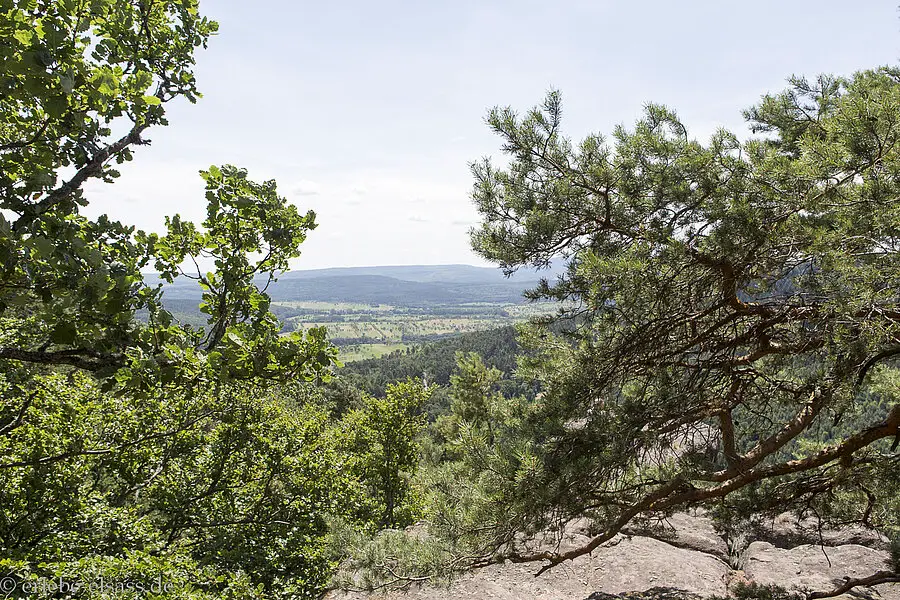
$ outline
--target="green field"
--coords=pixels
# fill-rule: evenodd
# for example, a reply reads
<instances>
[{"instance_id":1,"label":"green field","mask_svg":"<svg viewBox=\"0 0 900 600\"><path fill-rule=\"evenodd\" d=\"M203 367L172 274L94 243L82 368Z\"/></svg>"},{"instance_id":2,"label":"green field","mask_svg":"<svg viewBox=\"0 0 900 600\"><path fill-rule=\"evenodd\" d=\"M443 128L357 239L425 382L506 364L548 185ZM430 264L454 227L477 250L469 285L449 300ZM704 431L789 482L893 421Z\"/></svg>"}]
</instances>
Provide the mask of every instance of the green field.
<instances>
[{"instance_id":1,"label":"green field","mask_svg":"<svg viewBox=\"0 0 900 600\"><path fill-rule=\"evenodd\" d=\"M380 356L422 343L460 334L486 330L523 321L536 316L554 311L554 305L547 303L521 304L475 303L421 307L407 307L378 304L280 301L273 303L273 308L279 307L285 310L282 316L285 331L303 331L320 326L326 327L329 339L341 348L341 361L347 362Z\"/></svg>"},{"instance_id":2,"label":"green field","mask_svg":"<svg viewBox=\"0 0 900 600\"><path fill-rule=\"evenodd\" d=\"M278 301L271 303L276 306L283 306L289 308L302 309L325 312L356 311L364 312L368 313L373 312L385 312L393 310L395 307L385 304L370 304L346 302L299 301Z\"/></svg>"},{"instance_id":3,"label":"green field","mask_svg":"<svg viewBox=\"0 0 900 600\"><path fill-rule=\"evenodd\" d=\"M414 346L400 343L392 343L382 344L374 343L372 344L353 344L342 346L340 349L339 360L343 363L347 363L372 358L376 358L400 350L404 351Z\"/></svg>"},{"instance_id":4,"label":"green field","mask_svg":"<svg viewBox=\"0 0 900 600\"><path fill-rule=\"evenodd\" d=\"M330 337L337 340L348 339L369 340L382 343L412 341L417 341L421 339L488 329L511 322L511 319L443 318L425 318L412 320L395 317L387 317L382 319L335 322L298 322L295 329L307 329L314 326L326 326Z\"/></svg>"}]
</instances>

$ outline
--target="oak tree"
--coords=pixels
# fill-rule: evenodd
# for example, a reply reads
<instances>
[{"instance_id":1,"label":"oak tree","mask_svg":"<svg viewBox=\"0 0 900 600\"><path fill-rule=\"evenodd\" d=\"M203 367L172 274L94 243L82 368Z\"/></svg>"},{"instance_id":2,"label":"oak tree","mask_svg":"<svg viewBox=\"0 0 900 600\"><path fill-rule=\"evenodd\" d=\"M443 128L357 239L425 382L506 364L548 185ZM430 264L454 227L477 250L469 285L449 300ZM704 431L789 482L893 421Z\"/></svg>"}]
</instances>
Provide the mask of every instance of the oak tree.
<instances>
[{"instance_id":1,"label":"oak tree","mask_svg":"<svg viewBox=\"0 0 900 600\"><path fill-rule=\"evenodd\" d=\"M353 504L345 474L336 470L337 435L305 382L327 378L337 358L322 329L283 336L264 289L300 253L299 246L316 224L313 212L303 214L278 193L274 181L255 183L242 168L213 166L201 173L206 182L207 217L199 226L172 215L164 235L142 232L104 216L90 218L81 213L90 200L84 186L91 180L114 182L118 167L138 154L153 128L166 125L166 107L175 100L199 98L193 73L194 55L218 29L215 23L200 15L196 0L10 0L0 2L0 500L0 571L25 594L25 584L57 579L87 584L101 579L145 583L160 576L178 588L173 597L216 598L317 597L331 572L327 520ZM142 270L155 267L164 281L193 277L202 289L207 325L200 330L177 322L162 304L163 289L146 284ZM140 597L137 590L125 590L116 597ZM71 597L91 597L85 586Z\"/></svg>"}]
</instances>

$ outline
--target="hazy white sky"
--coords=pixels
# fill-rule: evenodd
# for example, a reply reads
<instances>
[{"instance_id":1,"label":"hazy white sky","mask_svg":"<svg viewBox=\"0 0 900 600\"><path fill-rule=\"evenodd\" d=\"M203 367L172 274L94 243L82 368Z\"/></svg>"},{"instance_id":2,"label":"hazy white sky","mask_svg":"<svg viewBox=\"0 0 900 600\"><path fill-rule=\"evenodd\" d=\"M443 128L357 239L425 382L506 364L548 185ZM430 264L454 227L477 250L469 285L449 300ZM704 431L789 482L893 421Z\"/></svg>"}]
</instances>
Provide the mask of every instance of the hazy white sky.
<instances>
[{"instance_id":1,"label":"hazy white sky","mask_svg":"<svg viewBox=\"0 0 900 600\"><path fill-rule=\"evenodd\" d=\"M499 141L483 125L487 108L500 104L525 110L540 101L550 86L563 91L565 134L577 139L592 131L607 133L618 123L632 123L648 100L674 107L695 137L705 139L720 124L744 134L740 112L765 92L780 90L789 74L847 73L900 60L900 20L896 1L872 0L758 0L754 2L644 0L634 1L483 1L201 0L201 12L220 22L220 33L198 57L197 78L204 96L195 106L184 102L169 107L170 127L150 131L151 147L139 148L115 185L91 184L89 214L105 213L143 229L161 231L164 215L176 214L201 222L205 206L199 169L224 162L246 167L255 180L277 178L280 192L303 209L315 209L320 225L310 236L294 268L404 264L484 263L469 249L467 231L478 220L469 198L469 161L499 153Z\"/></svg>"}]
</instances>

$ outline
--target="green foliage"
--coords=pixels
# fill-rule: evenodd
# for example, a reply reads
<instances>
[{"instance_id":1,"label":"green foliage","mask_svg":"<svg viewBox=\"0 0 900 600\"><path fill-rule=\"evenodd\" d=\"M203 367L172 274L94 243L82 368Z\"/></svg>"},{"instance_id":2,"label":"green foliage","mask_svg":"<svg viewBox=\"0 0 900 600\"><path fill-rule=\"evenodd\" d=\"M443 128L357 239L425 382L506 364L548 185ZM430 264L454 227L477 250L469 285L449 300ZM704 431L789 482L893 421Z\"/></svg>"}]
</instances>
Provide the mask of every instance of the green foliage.
<instances>
[{"instance_id":1,"label":"green foliage","mask_svg":"<svg viewBox=\"0 0 900 600\"><path fill-rule=\"evenodd\" d=\"M420 574L425 573L435 574L441 571L449 558L444 544L437 539L412 532L389 529L382 530L373 536L353 529L344 529L338 537L341 551L348 556L339 566L333 578L333 584L341 589L367 591L387 588L406 589L416 583L446 583L449 579Z\"/></svg>"},{"instance_id":2,"label":"green foliage","mask_svg":"<svg viewBox=\"0 0 900 600\"><path fill-rule=\"evenodd\" d=\"M19 585L17 595L33 596L23 585L50 581L148 584L157 580L174 586L166 598L315 598L323 590L336 558L329 540L329 520L352 516L350 491L360 488L339 445L342 438L306 381L326 381L337 357L322 328L283 337L264 288L287 266L316 222L277 195L275 182L254 183L243 169L213 166L201 173L207 184L208 215L200 227L172 216L165 235L147 234L103 216L93 220L78 214L88 201L81 189L91 178L111 182L119 174L112 166L131 160L148 127L166 125L165 107L176 98L197 99L192 56L218 27L199 14L195 0L52 2L6 2L0 8L2 72L0 102L0 439L0 552L3 568ZM147 286L140 270L154 265L167 282L180 275L198 281L208 322L203 330L180 323L161 306L161 289ZM69 597L97 597L94 589L69 590ZM138 589L120 589L116 597L145 597ZM181 271L190 263L197 273Z\"/></svg>"},{"instance_id":3,"label":"green foliage","mask_svg":"<svg viewBox=\"0 0 900 600\"><path fill-rule=\"evenodd\" d=\"M36 568L23 561L0 558L0 569L17 587L5 597L12 598L113 598L125 600L153 597L162 597L180 600L204 600L218 598L233 600L264 599L265 595L260 587L254 586L245 574L218 575L214 568L204 568L184 559L165 560L139 552L133 552L122 558L109 556L56 563L41 564Z\"/></svg>"},{"instance_id":4,"label":"green foliage","mask_svg":"<svg viewBox=\"0 0 900 600\"><path fill-rule=\"evenodd\" d=\"M421 523L405 531L384 530L373 537L350 531L341 539L347 555L334 578L341 587L357 589L404 588L415 582L428 581L434 583L448 582L458 570L470 565L459 557L477 556L485 552L484 540L507 533L492 529L507 508L501 487L504 473L520 469L524 476L532 462L527 445L521 445L525 399L507 398L495 392L500 372L487 367L478 355L458 353L458 370L452 377L450 411L431 424L419 444L421 462L415 483L422 493Z\"/></svg>"},{"instance_id":5,"label":"green foliage","mask_svg":"<svg viewBox=\"0 0 900 600\"><path fill-rule=\"evenodd\" d=\"M211 592L227 590L234 578L243 578L272 596L310 597L327 582L332 558L327 552L328 518L342 512L351 484L340 466L344 460L336 447L340 435L330 427L327 414L308 401L300 405L285 400L285 391L237 382L218 389L186 390L173 386L152 397L134 398L103 393L92 379L80 373L28 377L27 388L5 376L1 414L6 425L0 435L0 494L5 516L0 525L0 548L21 576L93 581L104 573L123 568L121 579L148 580L158 576L184 587L189 583ZM294 394L309 395L300 388Z\"/></svg>"},{"instance_id":6,"label":"green foliage","mask_svg":"<svg viewBox=\"0 0 900 600\"><path fill-rule=\"evenodd\" d=\"M450 393L450 413L438 418L434 427L446 440L455 441L462 435L472 435L472 428L478 429L485 437L485 442L490 445L495 441L494 428L508 425L513 417L511 409L515 404L515 400L509 400L499 391L503 375L498 369L487 367L479 354L472 352L466 354L458 352L456 357L457 363L457 373L451 376Z\"/></svg>"},{"instance_id":7,"label":"green foliage","mask_svg":"<svg viewBox=\"0 0 900 600\"><path fill-rule=\"evenodd\" d=\"M87 176L111 180L118 174L109 164L109 158L121 163L132 158L129 146L140 143L140 133L152 125L166 125L164 105L181 96L193 102L199 96L192 71L195 47L204 46L218 25L199 15L196 1L118 2L104 0L95 2L5 2L0 9L0 36L7 41L0 52L0 70L3 74L0 117L2 208L21 214L13 228L19 232L50 211L59 210L59 215L70 214L83 202L78 186ZM74 169L78 174L60 187L56 187L62 169ZM111 132L129 121L129 133L116 141Z\"/></svg>"},{"instance_id":8,"label":"green foliage","mask_svg":"<svg viewBox=\"0 0 900 600\"><path fill-rule=\"evenodd\" d=\"M207 315L208 330L200 346L209 352L210 365L221 378L272 377L303 377L311 379L320 377L327 366L336 361L336 350L326 343L324 328L313 328L306 332L280 336L280 321L270 310L271 300L257 285L261 283L264 290L276 278L276 274L287 269L289 260L300 255L299 247L308 232L316 227L314 212L301 216L296 207L277 195L276 183L270 180L260 185L248 179L246 170L227 165L220 169L214 166L201 173L207 184L208 215L200 229L176 216L167 219L168 234L162 237L140 233L139 237L157 259L155 265L163 280L171 282L179 275L196 280L204 290L200 310ZM212 261L217 270L204 273L197 264L203 260ZM181 266L188 258L196 268L195 274L185 273Z\"/></svg>"},{"instance_id":9,"label":"green foliage","mask_svg":"<svg viewBox=\"0 0 900 600\"><path fill-rule=\"evenodd\" d=\"M157 259L156 268L162 278L171 283L176 276L183 273L180 266L188 256L196 263L198 258L212 259L217 271L209 273L198 272L192 277L198 280L203 290L201 310L209 316L210 329L207 345L214 348L231 322L247 322L253 329L271 329L275 324L269 311L269 300L254 286L254 276L258 273L267 274L266 287L273 280L276 272L287 270L289 259L299 256L299 246L305 240L307 231L315 228L315 214L311 211L301 217L296 208L278 197L274 180L259 185L247 179L247 172L228 165L220 169L214 166L201 173L207 184L208 213L201 233L190 222L182 222L179 216L167 219L168 235L161 238L151 234L148 240ZM261 255L260 259L251 264L250 255Z\"/></svg>"},{"instance_id":10,"label":"green foliage","mask_svg":"<svg viewBox=\"0 0 900 600\"><path fill-rule=\"evenodd\" d=\"M456 553L477 555L484 551L485 531L496 527L500 517L509 507L503 486L507 474L524 479L533 467L531 445L524 433L529 401L523 396L506 397L498 391L499 370L488 368L477 353L458 353L457 358L457 372L452 376L449 394L451 399L450 412L433 423L432 432L443 448L441 459L423 474L424 487L429 490L426 517L437 537L448 542ZM520 529L502 533L512 535L526 531ZM500 532L493 530L493 535L500 536Z\"/></svg>"},{"instance_id":11,"label":"green foliage","mask_svg":"<svg viewBox=\"0 0 900 600\"><path fill-rule=\"evenodd\" d=\"M431 390L417 381L409 379L388 386L385 397L363 396L363 407L349 411L341 421L345 429L347 449L353 457L352 468L359 480L365 482L370 501L363 511L366 520L388 528L403 527L413 522L419 510L418 494L411 482L420 460L416 440L426 421L420 410L431 394Z\"/></svg>"},{"instance_id":12,"label":"green foliage","mask_svg":"<svg viewBox=\"0 0 900 600\"><path fill-rule=\"evenodd\" d=\"M476 250L508 271L565 260L566 274L529 292L532 298L561 301L574 326L557 333L538 325L525 329L520 342L532 352L520 358L518 374L541 385L540 394L496 414L496 375L471 361L454 383L459 424L447 418L448 432L459 432L442 475L433 484L433 530L457 556L455 564L482 565L503 560L548 560L542 570L591 551L634 519L697 505L717 505L746 519L755 513L816 513L829 524L861 523L888 533L898 530L896 433L900 422L897 371L890 361L899 354L900 224L900 70L885 67L844 78L794 79L788 92L768 96L746 114L757 137L744 141L721 129L705 144L691 138L673 110L652 104L633 128L617 127L612 136L592 135L576 144L561 134L561 99L556 91L523 117L508 108L490 111L489 125L503 140L509 166L497 167L488 159L473 165L473 198L484 220L471 239ZM598 535L583 546L562 552L522 550L515 543L517 534L552 530L577 517L590 518ZM446 503L460 508L439 513Z\"/></svg>"},{"instance_id":13,"label":"green foliage","mask_svg":"<svg viewBox=\"0 0 900 600\"><path fill-rule=\"evenodd\" d=\"M143 143L140 135L150 127L166 124L165 105L181 96L193 102L198 96L192 72L194 53L218 27L198 13L195 0L172 2L75 2L15 3L0 9L0 31L14 43L5 45L0 56L5 74L0 125L0 208L5 212L0 218L0 313L8 329L22 331L15 344L0 346L0 357L52 365L70 365L93 371L104 377L133 378L136 388L175 378L195 376L201 360L197 350L211 353L204 367L217 376L245 378L259 375L319 378L337 356L324 339L324 330L311 331L305 338L279 339L276 320L268 310L268 298L253 285L255 274L270 280L299 254L298 247L315 224L312 212L303 217L276 192L274 181L257 185L236 167L211 168L202 174L207 181L208 214L202 230L176 217L168 220L168 236L147 235L102 216L94 221L77 214L87 202L81 189L88 179L112 180L118 175L110 163L131 160L133 149ZM170 280L186 259L213 261L215 272L198 274L211 329L203 340L197 331L178 326L160 306L159 290L145 286L140 270L154 263ZM136 311L149 311L148 326L134 319ZM68 180L60 181L60 173L72 174ZM115 139L113 131L128 131Z\"/></svg>"},{"instance_id":14,"label":"green foliage","mask_svg":"<svg viewBox=\"0 0 900 600\"><path fill-rule=\"evenodd\" d=\"M0 348L1 353L47 363L63 362L98 369L121 360L123 341L133 338L132 311L152 305L156 295L141 284L140 269L147 264L146 251L131 237L132 229L103 217L92 221L78 215L79 207L87 204L80 187L91 177L110 181L118 175L110 163L131 160L133 147L142 143L141 133L153 125L166 125L164 105L181 96L193 101L198 97L192 72L194 48L205 45L218 26L198 14L196 2L100 2L6 3L0 10L0 34L9 41L0 52L3 75L0 118L0 216L0 314L30 314L40 326L31 348ZM119 139L112 137L112 130L127 130ZM73 173L70 179L60 183L61 172Z\"/></svg>"}]
</instances>

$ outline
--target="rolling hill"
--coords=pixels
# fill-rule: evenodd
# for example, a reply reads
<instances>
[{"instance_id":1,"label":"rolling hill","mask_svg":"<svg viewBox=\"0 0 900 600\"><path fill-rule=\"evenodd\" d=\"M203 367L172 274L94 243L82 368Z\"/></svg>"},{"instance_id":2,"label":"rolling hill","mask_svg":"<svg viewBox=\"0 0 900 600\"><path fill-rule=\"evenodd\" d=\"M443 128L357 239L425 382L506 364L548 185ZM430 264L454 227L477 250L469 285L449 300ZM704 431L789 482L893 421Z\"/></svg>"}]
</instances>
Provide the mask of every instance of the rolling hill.
<instances>
[{"instance_id":1,"label":"rolling hill","mask_svg":"<svg viewBox=\"0 0 900 600\"><path fill-rule=\"evenodd\" d=\"M507 304L523 302L522 291L534 286L541 277L555 277L556 271L520 271L507 279L499 269L461 265L416 265L409 266L358 267L292 271L281 275L278 281L269 286L268 293L276 301L343 302L417 307L439 305L452 305L482 302ZM182 300L199 300L201 291L195 281L183 278L164 286L164 300L183 306ZM149 274L144 277L149 284L154 285L160 281L156 275Z\"/></svg>"}]
</instances>

